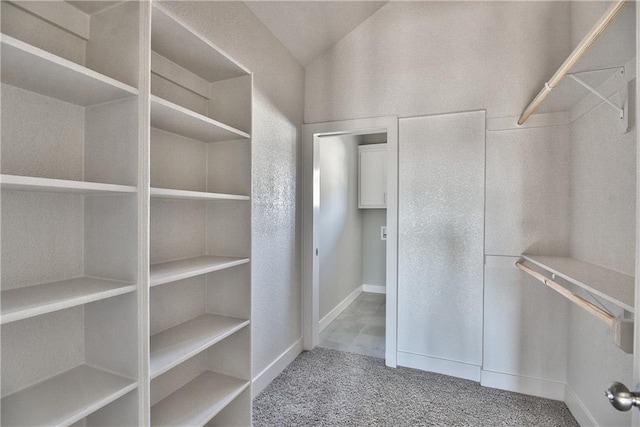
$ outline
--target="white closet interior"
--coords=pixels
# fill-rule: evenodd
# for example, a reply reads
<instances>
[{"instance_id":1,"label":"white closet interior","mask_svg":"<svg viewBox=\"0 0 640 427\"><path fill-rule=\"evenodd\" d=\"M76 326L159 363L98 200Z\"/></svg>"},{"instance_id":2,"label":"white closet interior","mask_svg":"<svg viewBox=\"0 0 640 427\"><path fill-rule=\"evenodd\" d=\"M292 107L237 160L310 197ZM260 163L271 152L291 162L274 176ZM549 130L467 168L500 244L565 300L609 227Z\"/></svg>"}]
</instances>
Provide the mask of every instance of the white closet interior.
<instances>
[{"instance_id":1,"label":"white closet interior","mask_svg":"<svg viewBox=\"0 0 640 427\"><path fill-rule=\"evenodd\" d=\"M251 72L154 4L135 2L2 2L2 102L1 205L2 257L1 292L2 425L205 425L249 424L251 419L251 356L250 349L251 279L249 259L251 252Z\"/></svg>"}]
</instances>

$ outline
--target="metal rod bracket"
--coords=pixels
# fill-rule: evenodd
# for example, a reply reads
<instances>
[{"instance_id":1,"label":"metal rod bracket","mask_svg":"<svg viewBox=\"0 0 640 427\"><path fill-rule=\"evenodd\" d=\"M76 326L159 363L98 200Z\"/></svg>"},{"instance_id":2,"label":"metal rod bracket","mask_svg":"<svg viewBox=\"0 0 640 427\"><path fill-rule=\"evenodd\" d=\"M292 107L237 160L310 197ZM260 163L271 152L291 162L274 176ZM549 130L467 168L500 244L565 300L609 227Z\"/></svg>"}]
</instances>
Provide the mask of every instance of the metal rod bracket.
<instances>
[{"instance_id":1,"label":"metal rod bracket","mask_svg":"<svg viewBox=\"0 0 640 427\"><path fill-rule=\"evenodd\" d=\"M590 85L580 78L573 73L566 74L579 84L595 95L618 112L622 121L625 117L625 111L624 106L619 106ZM624 74L624 68L622 72Z\"/></svg>"}]
</instances>

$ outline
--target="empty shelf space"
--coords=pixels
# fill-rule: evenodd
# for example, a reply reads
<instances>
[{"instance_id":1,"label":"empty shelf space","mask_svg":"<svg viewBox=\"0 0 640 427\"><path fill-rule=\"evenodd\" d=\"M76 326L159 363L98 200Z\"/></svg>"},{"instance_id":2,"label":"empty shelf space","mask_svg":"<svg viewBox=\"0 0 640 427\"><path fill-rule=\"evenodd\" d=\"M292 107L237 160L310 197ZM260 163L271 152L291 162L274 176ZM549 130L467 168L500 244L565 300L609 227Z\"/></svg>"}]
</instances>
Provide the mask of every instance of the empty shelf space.
<instances>
[{"instance_id":1,"label":"empty shelf space","mask_svg":"<svg viewBox=\"0 0 640 427\"><path fill-rule=\"evenodd\" d=\"M152 336L150 342L150 366L151 378L154 378L203 351L249 324L249 320L240 319L210 314L204 314L193 319Z\"/></svg>"},{"instance_id":2,"label":"empty shelf space","mask_svg":"<svg viewBox=\"0 0 640 427\"><path fill-rule=\"evenodd\" d=\"M1 298L1 305L0 324L3 324L67 308L100 300L135 291L135 284L99 278L87 277L81 277L72 279L2 291Z\"/></svg>"},{"instance_id":3,"label":"empty shelf space","mask_svg":"<svg viewBox=\"0 0 640 427\"><path fill-rule=\"evenodd\" d=\"M0 175L0 185L3 190L31 191L40 192L67 193L85 194L106 193L136 193L136 187L130 186L89 182L24 176L10 175Z\"/></svg>"},{"instance_id":4,"label":"empty shelf space","mask_svg":"<svg viewBox=\"0 0 640 427\"><path fill-rule=\"evenodd\" d=\"M202 256L188 259L155 264L150 267L150 285L155 286L204 274L244 264L249 262L249 258L239 258L216 256Z\"/></svg>"},{"instance_id":5,"label":"empty shelf space","mask_svg":"<svg viewBox=\"0 0 640 427\"><path fill-rule=\"evenodd\" d=\"M151 97L151 126L155 128L186 137L204 142L216 142L245 139L249 138L249 134L202 115L153 95Z\"/></svg>"},{"instance_id":6,"label":"empty shelf space","mask_svg":"<svg viewBox=\"0 0 640 427\"><path fill-rule=\"evenodd\" d=\"M250 196L236 195L232 194L214 193L193 191L157 188L151 188L150 191L151 197L156 198L178 199L197 200L238 200L243 201L250 200Z\"/></svg>"},{"instance_id":7,"label":"empty shelf space","mask_svg":"<svg viewBox=\"0 0 640 427\"><path fill-rule=\"evenodd\" d=\"M83 106L98 104L137 95L138 91L134 88L104 75L3 34L1 38L1 60L2 68L1 72L2 82L14 86L67 102Z\"/></svg>"},{"instance_id":8,"label":"empty shelf space","mask_svg":"<svg viewBox=\"0 0 640 427\"><path fill-rule=\"evenodd\" d=\"M69 425L81 419L103 407L136 388L136 381L87 365L81 365L68 371L2 399L2 426L20 426Z\"/></svg>"},{"instance_id":9,"label":"empty shelf space","mask_svg":"<svg viewBox=\"0 0 640 427\"><path fill-rule=\"evenodd\" d=\"M566 257L542 256L522 254L522 257L533 264L565 280L630 312L634 312L635 284L634 277L609 269L585 262Z\"/></svg>"},{"instance_id":10,"label":"empty shelf space","mask_svg":"<svg viewBox=\"0 0 640 427\"><path fill-rule=\"evenodd\" d=\"M211 82L238 77L251 74L248 70L211 43L191 29L180 23L166 12L155 6L152 10L152 23L151 46L153 51L204 79Z\"/></svg>"},{"instance_id":11,"label":"empty shelf space","mask_svg":"<svg viewBox=\"0 0 640 427\"><path fill-rule=\"evenodd\" d=\"M154 405L151 409L151 426L200 426L205 425L250 385L248 381L208 371L206 371L166 398Z\"/></svg>"}]
</instances>

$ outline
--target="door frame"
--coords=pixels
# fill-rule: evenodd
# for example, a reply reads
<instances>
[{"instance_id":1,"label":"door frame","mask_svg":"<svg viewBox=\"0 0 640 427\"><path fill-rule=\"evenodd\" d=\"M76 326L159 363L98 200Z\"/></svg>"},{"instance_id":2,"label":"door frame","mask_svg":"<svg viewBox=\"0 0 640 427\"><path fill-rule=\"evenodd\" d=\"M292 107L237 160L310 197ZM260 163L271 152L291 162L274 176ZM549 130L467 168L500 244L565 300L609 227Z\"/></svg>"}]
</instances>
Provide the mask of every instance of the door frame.
<instances>
[{"instance_id":1,"label":"door frame","mask_svg":"<svg viewBox=\"0 0 640 427\"><path fill-rule=\"evenodd\" d=\"M635 281L635 296L634 335L633 374L634 384L628 387L636 391L640 390L640 172L640 150L637 150L636 155L636 226ZM636 70L640 65L640 55L638 55L638 48L640 41L640 7L636 6ZM640 411L633 409L632 418L632 425L635 427L640 427ZM635 102L637 107L640 94L640 84L636 84ZM640 134L636 134L636 145L640 148ZM636 112L636 124L639 117Z\"/></svg>"},{"instance_id":2,"label":"door frame","mask_svg":"<svg viewBox=\"0 0 640 427\"><path fill-rule=\"evenodd\" d=\"M398 235L398 118L394 116L307 124L303 125L303 199L302 272L303 298L302 305L303 339L304 349L311 350L319 343L319 258L315 250L319 247L319 189L320 184L319 167L319 136L352 134L357 135L386 132L387 136L387 235L386 258L386 317L385 340L385 362L387 366L396 367L397 361L397 297Z\"/></svg>"}]
</instances>

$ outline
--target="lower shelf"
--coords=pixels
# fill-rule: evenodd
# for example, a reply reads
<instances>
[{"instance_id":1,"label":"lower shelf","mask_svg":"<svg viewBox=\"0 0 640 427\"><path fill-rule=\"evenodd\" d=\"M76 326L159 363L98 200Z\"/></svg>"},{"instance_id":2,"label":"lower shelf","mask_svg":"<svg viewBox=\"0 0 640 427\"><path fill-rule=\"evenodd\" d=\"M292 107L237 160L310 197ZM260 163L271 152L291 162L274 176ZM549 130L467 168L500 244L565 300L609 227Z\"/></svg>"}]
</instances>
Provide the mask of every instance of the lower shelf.
<instances>
[{"instance_id":1,"label":"lower shelf","mask_svg":"<svg viewBox=\"0 0 640 427\"><path fill-rule=\"evenodd\" d=\"M150 371L152 379L174 367L208 348L251 323L247 320L211 314L204 314L186 322L152 336L150 340Z\"/></svg>"},{"instance_id":2,"label":"lower shelf","mask_svg":"<svg viewBox=\"0 0 640 427\"><path fill-rule=\"evenodd\" d=\"M1 298L0 324L3 324L75 306L92 302L135 291L136 287L131 283L88 277L82 277L21 288L2 291Z\"/></svg>"},{"instance_id":3,"label":"lower shelf","mask_svg":"<svg viewBox=\"0 0 640 427\"><path fill-rule=\"evenodd\" d=\"M208 371L206 371L199 376L172 394L156 404L151 409L151 426L202 426L212 419L250 385L248 381Z\"/></svg>"},{"instance_id":4,"label":"lower shelf","mask_svg":"<svg viewBox=\"0 0 640 427\"><path fill-rule=\"evenodd\" d=\"M136 388L136 381L86 365L79 366L33 386L3 398L1 402L1 426L50 426L69 425L80 420Z\"/></svg>"}]
</instances>

